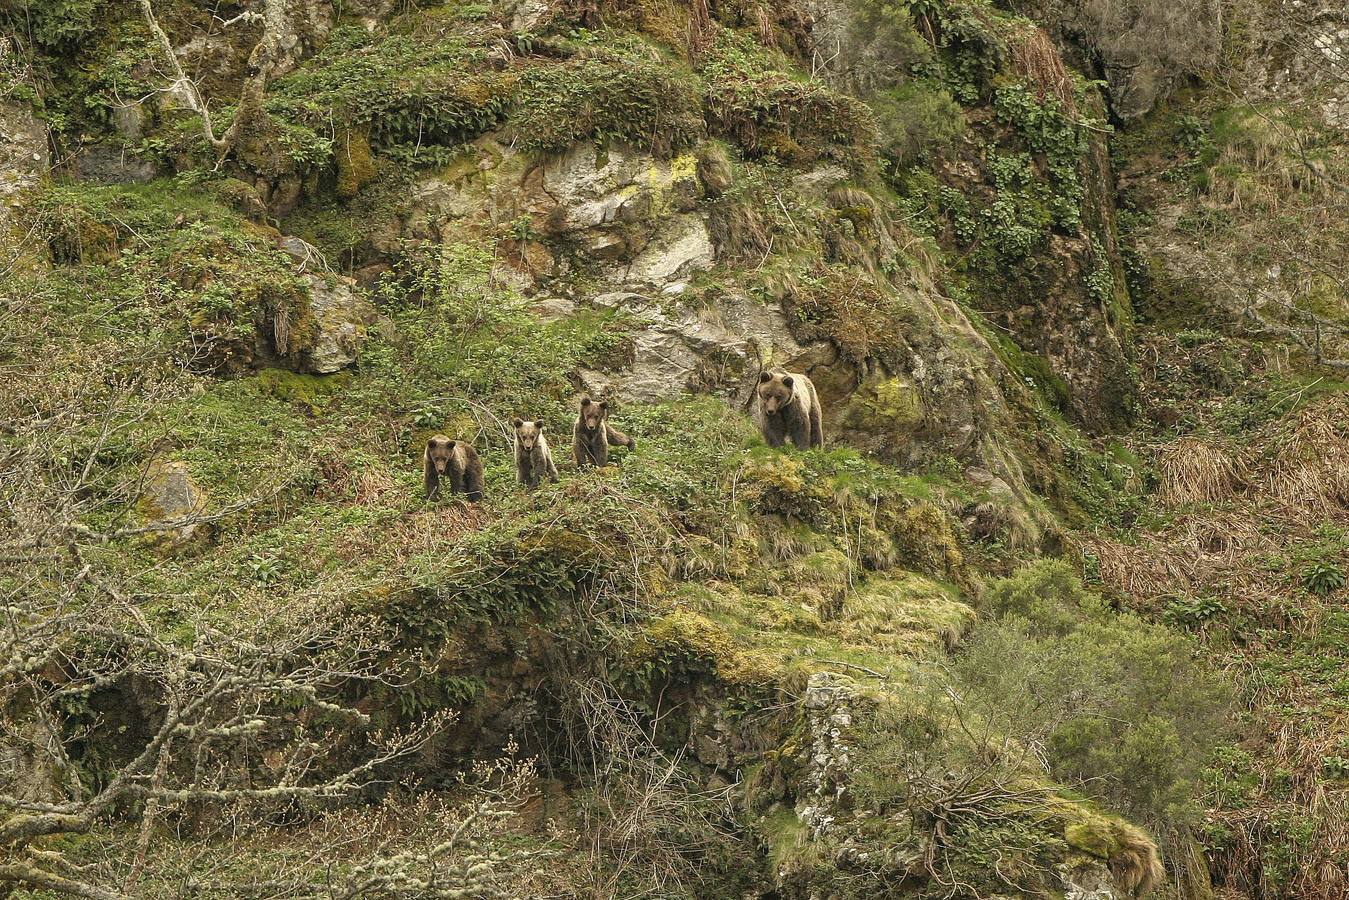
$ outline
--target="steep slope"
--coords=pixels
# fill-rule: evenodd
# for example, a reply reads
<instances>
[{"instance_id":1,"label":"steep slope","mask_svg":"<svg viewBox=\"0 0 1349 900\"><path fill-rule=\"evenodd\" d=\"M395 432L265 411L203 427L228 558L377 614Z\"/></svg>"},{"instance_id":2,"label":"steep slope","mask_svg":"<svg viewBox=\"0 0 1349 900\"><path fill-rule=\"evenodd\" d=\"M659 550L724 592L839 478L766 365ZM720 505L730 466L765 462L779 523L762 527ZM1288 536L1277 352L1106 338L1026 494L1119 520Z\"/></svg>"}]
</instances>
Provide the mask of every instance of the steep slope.
<instances>
[{"instance_id":1,"label":"steep slope","mask_svg":"<svg viewBox=\"0 0 1349 900\"><path fill-rule=\"evenodd\" d=\"M1144 504L1138 458L1102 437L1135 417L1134 318L1102 97L1033 22L979 2L759 4L257 2L209 11L192 3L112 4L82 0L0 9L13 34L6 59L26 85L2 98L6 209L4 390L6 647L0 841L20 859L0 877L18 895L78 880L137 897L269 890L281 895L658 896L1200 896L1212 891L1199 837L1201 766L1222 732L1228 695L1179 628L1107 606L1060 555L1080 526L1131 526ZM745 415L758 374L776 365L808 373L821 392L831 450L769 450ZM421 448L437 431L475 442L486 463L487 502L427 504L418 493ZM608 398L637 447L592 473L567 466L566 432L581 394ZM516 414L544 421L565 478L530 495L514 487L507 422ZM282 674L219 693L239 671Z\"/></svg>"}]
</instances>

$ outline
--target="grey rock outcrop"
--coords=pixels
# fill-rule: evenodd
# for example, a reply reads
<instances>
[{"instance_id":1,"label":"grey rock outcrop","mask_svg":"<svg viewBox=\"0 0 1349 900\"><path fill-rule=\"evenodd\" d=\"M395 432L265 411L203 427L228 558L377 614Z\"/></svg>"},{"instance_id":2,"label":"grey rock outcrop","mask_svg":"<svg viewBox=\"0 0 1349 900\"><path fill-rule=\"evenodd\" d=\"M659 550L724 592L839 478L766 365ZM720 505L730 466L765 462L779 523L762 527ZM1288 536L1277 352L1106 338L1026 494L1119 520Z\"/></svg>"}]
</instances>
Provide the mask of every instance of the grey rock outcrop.
<instances>
[{"instance_id":1,"label":"grey rock outcrop","mask_svg":"<svg viewBox=\"0 0 1349 900\"><path fill-rule=\"evenodd\" d=\"M827 672L818 672L810 676L801 702L806 713L811 743L806 774L803 780L804 790L799 794L796 807L797 816L811 829L813 837L818 838L829 832L836 819L837 807L847 794L854 766L853 756L855 749L850 733L853 724L856 693L850 679Z\"/></svg>"},{"instance_id":2,"label":"grey rock outcrop","mask_svg":"<svg viewBox=\"0 0 1349 900\"><path fill-rule=\"evenodd\" d=\"M208 503L206 495L193 478L186 464L180 461L156 458L148 466L144 480L138 507L147 524L153 526L178 523L171 527L151 532L155 542L163 549L174 549L206 537L211 530L208 523L191 520L205 513Z\"/></svg>"},{"instance_id":3,"label":"grey rock outcrop","mask_svg":"<svg viewBox=\"0 0 1349 900\"><path fill-rule=\"evenodd\" d=\"M613 292L594 297L591 302L603 308L621 308L635 319L633 361L629 369L614 374L582 369L582 383L596 394L611 395L622 401L662 402L689 392L717 394L734 403L746 399L765 359L796 358L804 351L792 336L781 309L739 294L726 294L714 306L691 305L676 299L659 299L633 292Z\"/></svg>"},{"instance_id":4,"label":"grey rock outcrop","mask_svg":"<svg viewBox=\"0 0 1349 900\"><path fill-rule=\"evenodd\" d=\"M305 283L308 295L308 312L302 319L299 340L275 348L295 369L312 374L332 374L354 363L376 317L375 308L364 292L352 279L331 273L319 249L296 237L284 236L278 245L296 260L296 270Z\"/></svg>"},{"instance_id":5,"label":"grey rock outcrop","mask_svg":"<svg viewBox=\"0 0 1349 900\"><path fill-rule=\"evenodd\" d=\"M356 362L359 349L366 339L375 314L373 306L351 279L305 274L305 279L308 285L310 309L316 331L311 342L299 351L300 369L313 374L332 374Z\"/></svg>"},{"instance_id":6,"label":"grey rock outcrop","mask_svg":"<svg viewBox=\"0 0 1349 900\"><path fill-rule=\"evenodd\" d=\"M33 89L17 61L11 57L8 42L0 39L0 272L39 267L45 264L45 257L16 223L16 212L26 194L42 182L51 167L47 128L36 116L24 93Z\"/></svg>"}]
</instances>

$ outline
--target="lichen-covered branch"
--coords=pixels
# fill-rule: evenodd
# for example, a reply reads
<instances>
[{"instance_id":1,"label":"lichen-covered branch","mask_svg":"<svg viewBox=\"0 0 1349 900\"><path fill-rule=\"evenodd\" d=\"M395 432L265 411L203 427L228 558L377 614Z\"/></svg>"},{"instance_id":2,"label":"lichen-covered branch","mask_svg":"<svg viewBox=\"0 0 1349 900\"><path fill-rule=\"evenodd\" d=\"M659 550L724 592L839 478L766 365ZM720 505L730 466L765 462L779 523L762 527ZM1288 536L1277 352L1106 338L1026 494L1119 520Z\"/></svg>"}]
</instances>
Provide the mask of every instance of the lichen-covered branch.
<instances>
[{"instance_id":1,"label":"lichen-covered branch","mask_svg":"<svg viewBox=\"0 0 1349 900\"><path fill-rule=\"evenodd\" d=\"M190 108L201 117L203 135L222 160L232 151L240 134L249 127L257 116L262 115L266 87L280 58L279 36L284 31L286 19L285 0L264 0L264 13L247 11L225 22L224 26L261 21L263 31L260 39L249 55L246 74L240 92L235 116L223 133L216 135L208 103L193 80L186 75L174 51L171 41L156 17L151 0L139 0L143 17L170 68L173 79L168 90L181 93Z\"/></svg>"}]
</instances>

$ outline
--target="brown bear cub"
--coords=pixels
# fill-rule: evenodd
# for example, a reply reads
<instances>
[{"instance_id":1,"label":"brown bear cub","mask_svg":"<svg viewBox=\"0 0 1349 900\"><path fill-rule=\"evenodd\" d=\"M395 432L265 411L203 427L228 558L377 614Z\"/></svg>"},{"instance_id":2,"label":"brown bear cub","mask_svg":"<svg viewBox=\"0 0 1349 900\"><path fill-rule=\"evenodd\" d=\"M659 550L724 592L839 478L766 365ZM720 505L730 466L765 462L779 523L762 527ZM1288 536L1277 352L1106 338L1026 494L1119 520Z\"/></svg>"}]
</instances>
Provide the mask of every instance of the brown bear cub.
<instances>
[{"instance_id":1,"label":"brown bear cub","mask_svg":"<svg viewBox=\"0 0 1349 900\"><path fill-rule=\"evenodd\" d=\"M609 446L613 444L635 449L635 441L608 424L608 402L596 402L585 396L581 401L579 413L573 429L573 448L576 464L580 468L605 466L608 462Z\"/></svg>"},{"instance_id":2,"label":"brown bear cub","mask_svg":"<svg viewBox=\"0 0 1349 900\"><path fill-rule=\"evenodd\" d=\"M808 377L802 374L775 370L762 373L757 387L758 407L758 425L765 440L770 446L781 447L789 437L798 449L822 448L824 443L821 406L815 389Z\"/></svg>"},{"instance_id":3,"label":"brown bear cub","mask_svg":"<svg viewBox=\"0 0 1349 900\"><path fill-rule=\"evenodd\" d=\"M470 502L480 501L483 496L483 466L476 450L469 442L453 440L439 433L428 440L424 454L424 485L428 499L434 500L440 496L441 481L448 476L452 493L464 493Z\"/></svg>"},{"instance_id":4,"label":"brown bear cub","mask_svg":"<svg viewBox=\"0 0 1349 900\"><path fill-rule=\"evenodd\" d=\"M543 433L543 423L538 421L530 421L514 418L513 423L515 431L514 446L515 459L518 481L531 490L538 486L544 476L552 482L556 483L559 478L547 441Z\"/></svg>"}]
</instances>

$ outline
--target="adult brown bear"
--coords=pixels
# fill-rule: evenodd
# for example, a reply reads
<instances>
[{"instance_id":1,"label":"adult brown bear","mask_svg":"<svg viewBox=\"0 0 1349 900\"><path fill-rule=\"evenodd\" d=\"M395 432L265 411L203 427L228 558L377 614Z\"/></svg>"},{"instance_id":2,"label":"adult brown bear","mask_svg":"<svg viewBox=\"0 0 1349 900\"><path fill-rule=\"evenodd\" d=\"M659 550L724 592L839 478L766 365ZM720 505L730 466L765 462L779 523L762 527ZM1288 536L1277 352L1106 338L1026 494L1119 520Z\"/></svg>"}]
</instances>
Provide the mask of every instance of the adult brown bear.
<instances>
[{"instance_id":1,"label":"adult brown bear","mask_svg":"<svg viewBox=\"0 0 1349 900\"><path fill-rule=\"evenodd\" d=\"M800 449L822 448L824 443L821 406L815 389L808 377L803 374L773 370L762 373L757 387L758 407L758 425L765 440L770 446L780 447L789 439Z\"/></svg>"}]
</instances>

